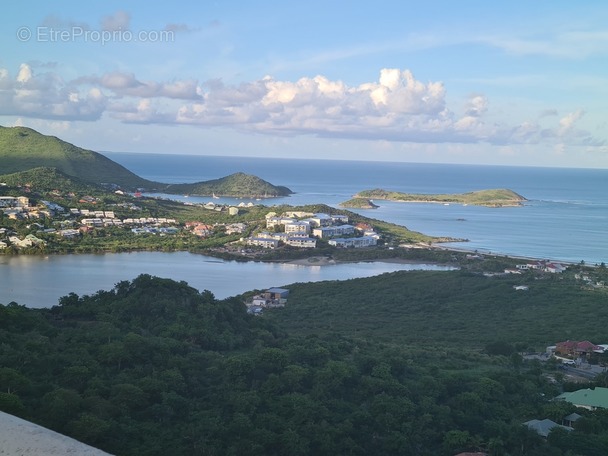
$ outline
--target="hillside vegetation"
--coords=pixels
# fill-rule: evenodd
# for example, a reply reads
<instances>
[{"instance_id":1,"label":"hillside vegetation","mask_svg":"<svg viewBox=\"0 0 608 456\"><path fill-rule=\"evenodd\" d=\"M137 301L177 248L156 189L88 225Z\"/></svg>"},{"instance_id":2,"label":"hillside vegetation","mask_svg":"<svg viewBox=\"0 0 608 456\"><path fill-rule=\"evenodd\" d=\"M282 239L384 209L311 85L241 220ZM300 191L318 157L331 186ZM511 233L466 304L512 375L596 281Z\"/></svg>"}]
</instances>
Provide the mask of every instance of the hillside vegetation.
<instances>
[{"instance_id":1,"label":"hillside vegetation","mask_svg":"<svg viewBox=\"0 0 608 456\"><path fill-rule=\"evenodd\" d=\"M214 195L219 196L242 197L260 197L258 198L270 197L287 196L293 193L289 188L281 186L276 186L256 176L238 172L222 178L189 184L172 184L165 187L163 191L170 194L187 194L201 196L210 196Z\"/></svg>"},{"instance_id":2,"label":"hillside vegetation","mask_svg":"<svg viewBox=\"0 0 608 456\"><path fill-rule=\"evenodd\" d=\"M199 292L183 283L142 275L134 280L119 282L114 289L89 296L67 295L53 309L28 309L14 303L0 307L0 410L24 417L116 455L185 455L380 455L451 456L462 451L485 451L493 455L530 456L600 455L608 452L607 416L586 411L588 427L546 441L520 425L525 419L566 416L574 406L551 402L559 390L543 380L538 368L517 370L507 358L475 354L460 345L432 348L379 343L375 338L345 337L338 328L328 337L290 335L266 318L247 315L243 302L235 298L218 301L208 291ZM292 305L301 307L301 294L307 286L301 285ZM326 303L329 308L336 308L336 295ZM364 320L358 317L356 325L365 330Z\"/></svg>"},{"instance_id":3,"label":"hillside vegetation","mask_svg":"<svg viewBox=\"0 0 608 456\"><path fill-rule=\"evenodd\" d=\"M459 194L414 194L383 190L384 189L375 189L359 192L354 198L362 198L394 201L399 202L417 202L440 203L457 203L495 207L506 206L514 206L521 205L526 199L522 196L509 189L495 189L475 191Z\"/></svg>"},{"instance_id":4,"label":"hillside vegetation","mask_svg":"<svg viewBox=\"0 0 608 456\"><path fill-rule=\"evenodd\" d=\"M523 276L490 277L463 271L433 272L429 271L394 272L371 278L292 285L288 307L268 313L267 317L291 333L305 335L337 332L346 336L422 346L463 347L480 350L487 344L497 340L506 341L514 345L520 343L540 349L565 339L603 341L608 339L605 327L608 311L605 305L608 294L604 289L584 289L572 279L552 275L538 280L531 274ZM529 285L528 291L515 291L513 285Z\"/></svg>"},{"instance_id":5,"label":"hillside vegetation","mask_svg":"<svg viewBox=\"0 0 608 456\"><path fill-rule=\"evenodd\" d=\"M0 127L0 177L4 182L4 175L13 174L38 168L54 168L68 176L90 184L114 184L127 189L141 188L152 191L176 194L188 194L206 196L214 195L236 197L272 197L289 195L293 192L286 187L275 186L255 176L238 173L218 179L190 184L165 184L144 179L103 155L93 151L83 149L53 136L46 136L30 128L22 127Z\"/></svg>"},{"instance_id":6,"label":"hillside vegetation","mask_svg":"<svg viewBox=\"0 0 608 456\"><path fill-rule=\"evenodd\" d=\"M63 192L81 192L88 193L101 191L98 185L85 182L76 177L70 176L56 168L40 167L1 176L1 181L11 187L19 188L24 187L33 188L37 192L49 192L59 188Z\"/></svg>"},{"instance_id":7,"label":"hillside vegetation","mask_svg":"<svg viewBox=\"0 0 608 456\"><path fill-rule=\"evenodd\" d=\"M158 184L139 177L122 166L106 157L96 152L80 148L53 136L46 136L30 128L22 127L0 127L0 174L10 174L41 167L55 168L68 175L93 184L111 183L130 188L142 187L155 188Z\"/></svg>"},{"instance_id":8,"label":"hillside vegetation","mask_svg":"<svg viewBox=\"0 0 608 456\"><path fill-rule=\"evenodd\" d=\"M364 198L360 198L356 197L343 202L338 205L345 208L364 209L374 209L380 207L372 202L370 199Z\"/></svg>"}]
</instances>

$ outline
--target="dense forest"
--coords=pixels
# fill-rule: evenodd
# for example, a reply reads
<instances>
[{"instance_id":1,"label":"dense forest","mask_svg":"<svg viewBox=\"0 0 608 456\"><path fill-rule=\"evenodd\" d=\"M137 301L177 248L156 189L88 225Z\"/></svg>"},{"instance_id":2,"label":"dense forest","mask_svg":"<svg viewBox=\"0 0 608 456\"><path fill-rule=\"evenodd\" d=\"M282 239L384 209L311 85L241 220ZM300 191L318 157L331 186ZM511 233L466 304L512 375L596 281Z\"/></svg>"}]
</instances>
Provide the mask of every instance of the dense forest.
<instances>
[{"instance_id":1,"label":"dense forest","mask_svg":"<svg viewBox=\"0 0 608 456\"><path fill-rule=\"evenodd\" d=\"M461 270L451 271L421 271L399 272L361 279L290 285L290 305L268 314L269 318L293 335L328 334L336 332L342 335L410 345L478 349L498 340L521 346L522 349L543 350L561 340L595 340L599 343L608 342L608 336L605 323L608 319L608 288L586 288L581 281L575 278L575 271L562 274L500 274L490 277L471 271L475 264ZM606 268L600 267L594 273L606 279ZM487 270L492 270L491 259L479 264ZM528 286L526 291L518 291L514 287L520 285ZM499 272L504 270L504 264L497 260Z\"/></svg>"},{"instance_id":2,"label":"dense forest","mask_svg":"<svg viewBox=\"0 0 608 456\"><path fill-rule=\"evenodd\" d=\"M491 455L608 455L608 412L585 412L581 425L572 433L554 432L546 441L521 424L532 418L559 420L574 409L570 405L549 400L559 394L559 386L547 382L540 364L524 364L519 356L494 355L454 341L416 344L406 340L377 340L372 333L352 331L352 327L363 323L359 317L346 332L334 319L335 330L326 327L317 333L309 326L297 332L298 321L282 326L278 313L255 317L247 314L241 297L217 301L209 291L200 292L184 283L143 275L132 281L119 282L114 289L87 296L67 295L52 309L29 309L12 302L0 308L0 409L33 421L117 455L337 455L453 455L460 451L484 450ZM321 284L295 285L287 309L310 306L302 300L306 290L319 292ZM337 289L337 295L352 287L354 294L371 285L363 278ZM482 288L464 294L463 299L485 299L492 294ZM336 295L324 301L319 295L314 299L329 310L340 307ZM452 275L464 291L474 286L460 273ZM399 279L415 288L406 273ZM357 298L344 295L343 306ZM337 284L325 283L325 294ZM444 279L445 288L455 284Z\"/></svg>"}]
</instances>

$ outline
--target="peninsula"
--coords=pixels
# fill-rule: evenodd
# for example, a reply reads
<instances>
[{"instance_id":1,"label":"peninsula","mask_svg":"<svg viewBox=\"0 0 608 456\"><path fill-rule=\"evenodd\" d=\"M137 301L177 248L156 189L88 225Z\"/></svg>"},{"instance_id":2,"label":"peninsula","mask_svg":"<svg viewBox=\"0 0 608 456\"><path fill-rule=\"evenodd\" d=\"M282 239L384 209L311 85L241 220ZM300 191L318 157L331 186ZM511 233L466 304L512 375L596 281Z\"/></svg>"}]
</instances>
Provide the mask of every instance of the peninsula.
<instances>
[{"instance_id":1,"label":"peninsula","mask_svg":"<svg viewBox=\"0 0 608 456\"><path fill-rule=\"evenodd\" d=\"M365 190L356 194L351 201L356 201L360 199L375 200L385 200L399 202L438 203L448 204L452 203L476 205L490 207L506 207L521 206L526 198L509 189L489 189L457 194L418 194L398 192L381 189L374 189L372 190ZM347 202L341 204L344 206Z\"/></svg>"},{"instance_id":2,"label":"peninsula","mask_svg":"<svg viewBox=\"0 0 608 456\"><path fill-rule=\"evenodd\" d=\"M339 204L339 206L346 208L363 209L375 209L379 207L379 206L373 203L373 201L367 198L360 198L356 197L351 199L350 199Z\"/></svg>"}]
</instances>

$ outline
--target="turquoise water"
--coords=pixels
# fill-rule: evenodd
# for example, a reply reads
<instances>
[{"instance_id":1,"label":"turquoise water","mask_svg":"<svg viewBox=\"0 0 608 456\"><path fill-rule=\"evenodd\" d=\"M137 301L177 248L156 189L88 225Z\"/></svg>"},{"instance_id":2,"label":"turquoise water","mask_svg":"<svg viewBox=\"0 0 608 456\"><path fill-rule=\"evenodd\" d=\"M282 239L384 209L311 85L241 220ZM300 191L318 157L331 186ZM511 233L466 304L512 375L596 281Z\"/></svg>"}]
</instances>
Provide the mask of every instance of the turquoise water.
<instances>
[{"instance_id":1,"label":"turquoise water","mask_svg":"<svg viewBox=\"0 0 608 456\"><path fill-rule=\"evenodd\" d=\"M379 201L380 209L356 211L368 216L400 224L425 234L469 239L467 243L457 243L456 247L514 255L593 264L608 261L608 170L437 164L403 163L199 156L107 153L109 157L145 178L165 182L192 182L217 178L239 171L255 174L275 184L288 186L296 193L290 197L251 202L258 204L300 204L323 203L335 206L360 190L376 188L415 193L456 193L493 188L509 188L530 200L521 208L490 208L458 205L410 204ZM186 202L206 201L210 198L178 197ZM236 203L249 201L224 198L220 202Z\"/></svg>"}]
</instances>

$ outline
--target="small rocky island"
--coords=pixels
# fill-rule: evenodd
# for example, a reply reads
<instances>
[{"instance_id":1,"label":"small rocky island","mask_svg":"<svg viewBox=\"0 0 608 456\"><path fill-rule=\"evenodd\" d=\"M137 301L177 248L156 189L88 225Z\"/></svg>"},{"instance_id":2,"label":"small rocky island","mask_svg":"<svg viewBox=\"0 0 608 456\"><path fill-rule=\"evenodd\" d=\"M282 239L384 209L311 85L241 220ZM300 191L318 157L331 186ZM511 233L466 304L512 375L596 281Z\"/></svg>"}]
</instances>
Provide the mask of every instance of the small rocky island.
<instances>
[{"instance_id":1,"label":"small rocky island","mask_svg":"<svg viewBox=\"0 0 608 456\"><path fill-rule=\"evenodd\" d=\"M458 194L414 194L383 190L385 189L374 189L372 190L366 190L358 193L350 200L341 204L343 205L352 201L365 200L385 200L399 202L439 203L446 204L454 203L458 204L483 206L490 207L508 207L521 206L527 199L511 190L507 189L496 189L482 190ZM355 207L353 206L344 206L347 207Z\"/></svg>"}]
</instances>

